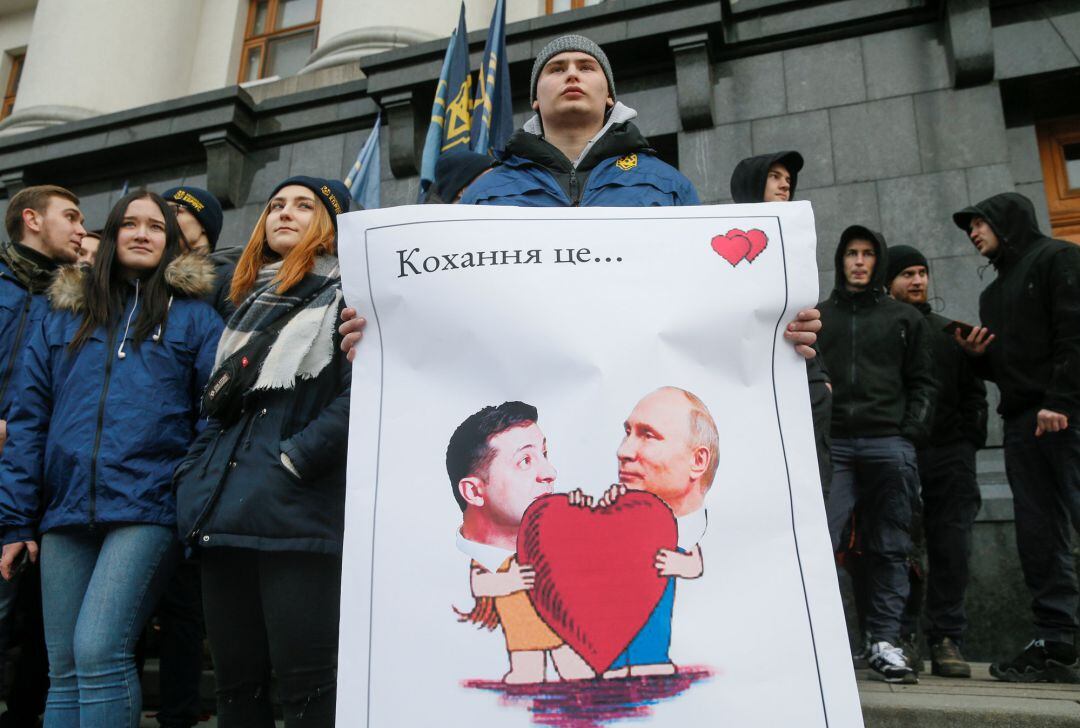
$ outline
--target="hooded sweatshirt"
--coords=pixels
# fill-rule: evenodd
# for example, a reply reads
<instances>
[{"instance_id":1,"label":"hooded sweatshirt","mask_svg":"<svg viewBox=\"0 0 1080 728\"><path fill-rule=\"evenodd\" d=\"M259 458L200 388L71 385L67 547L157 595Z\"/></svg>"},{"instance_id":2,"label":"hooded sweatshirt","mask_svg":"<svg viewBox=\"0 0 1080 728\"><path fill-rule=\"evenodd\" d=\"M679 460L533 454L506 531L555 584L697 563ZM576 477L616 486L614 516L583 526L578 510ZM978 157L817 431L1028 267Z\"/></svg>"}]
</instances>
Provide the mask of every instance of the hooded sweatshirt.
<instances>
[{"instance_id":1,"label":"hooded sweatshirt","mask_svg":"<svg viewBox=\"0 0 1080 728\"><path fill-rule=\"evenodd\" d=\"M980 295L980 320L996 337L982 357L971 357L977 374L997 383L1001 391L1000 414L1007 418L1032 410L1043 408L1068 415L1071 426L1080 413L1080 246L1047 237L1038 228L1033 206L1027 198L1015 193L1004 193L989 198L954 215L954 220L965 231L972 217L979 216L986 220L1000 241L998 253L990 259L997 271L997 277Z\"/></svg>"},{"instance_id":2,"label":"hooded sweatshirt","mask_svg":"<svg viewBox=\"0 0 1080 728\"><path fill-rule=\"evenodd\" d=\"M514 206L662 206L699 204L698 196L691 182L674 168L657 158L648 141L631 121L638 113L621 103L616 103L603 126L586 145L576 160L570 160L560 150L545 139L539 117L535 116L511 137L497 167L467 187L461 204L488 204Z\"/></svg>"},{"instance_id":3,"label":"hooded sweatshirt","mask_svg":"<svg viewBox=\"0 0 1080 728\"><path fill-rule=\"evenodd\" d=\"M732 198L735 203L758 203L763 201L769 169L774 163L782 163L791 176L789 199L794 199L798 174L804 164L801 155L793 151L784 151L775 153L747 158L739 162L733 173L730 184Z\"/></svg>"},{"instance_id":4,"label":"hooded sweatshirt","mask_svg":"<svg viewBox=\"0 0 1080 728\"><path fill-rule=\"evenodd\" d=\"M882 235L861 226L851 226L843 233L835 255L836 283L831 296L817 305L824 323L818 338L818 347L827 364L833 384L832 437L837 438L878 437L901 435L917 444L923 443L930 434L937 384L933 374L931 332L922 314L913 307L890 298L884 288L887 264L887 245ZM877 254L870 283L863 291L847 291L844 270L844 250L851 239L863 239L872 243Z\"/></svg>"}]
</instances>

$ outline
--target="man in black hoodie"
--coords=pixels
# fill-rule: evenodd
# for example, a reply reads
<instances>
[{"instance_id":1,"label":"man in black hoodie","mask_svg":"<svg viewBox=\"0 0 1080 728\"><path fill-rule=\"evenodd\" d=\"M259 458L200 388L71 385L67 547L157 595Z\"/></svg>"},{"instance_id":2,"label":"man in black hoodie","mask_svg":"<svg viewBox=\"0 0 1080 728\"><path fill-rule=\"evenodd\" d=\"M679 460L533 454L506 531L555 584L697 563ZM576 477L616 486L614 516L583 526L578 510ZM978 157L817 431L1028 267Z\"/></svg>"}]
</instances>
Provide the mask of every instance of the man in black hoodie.
<instances>
[{"instance_id":1,"label":"man in black hoodie","mask_svg":"<svg viewBox=\"0 0 1080 728\"><path fill-rule=\"evenodd\" d=\"M1078 589L1071 548L1070 515L1073 528L1080 529L1080 388L1080 246L1053 239L1039 231L1031 201L1019 194L1004 192L954 214L953 219L997 270L997 277L980 295L981 325L961 341L978 374L997 384L1002 395L998 411L1003 417L1006 470L1013 496L1018 550L1026 584L1031 592L1036 637L1016 658L991 665L991 675L1006 681L1080 682L1080 662L1074 643L1077 627Z\"/></svg>"},{"instance_id":2,"label":"man in black hoodie","mask_svg":"<svg viewBox=\"0 0 1080 728\"><path fill-rule=\"evenodd\" d=\"M465 190L460 203L534 207L588 206L643 207L699 204L694 185L677 170L661 160L632 121L638 113L617 101L613 73L605 52L592 40L575 34L556 38L541 49L535 60L530 81L530 102L537 114L512 136L495 169L472 182ZM818 311L807 308L785 327L784 337L795 346L798 353L808 359L815 356L813 345L821 325ZM341 347L352 361L366 322L348 307L342 311Z\"/></svg>"},{"instance_id":3,"label":"man in black hoodie","mask_svg":"<svg viewBox=\"0 0 1080 728\"><path fill-rule=\"evenodd\" d=\"M936 385L932 370L929 326L916 309L888 298L884 289L888 250L883 236L857 224L844 230L836 254L836 286L828 299L818 304L824 324L817 343L833 378L832 434L833 481L826 507L833 547L837 553L854 514L864 560L867 594L865 621L871 644L869 663L887 682L914 682L916 677L899 646L902 613L909 593L908 558L911 549L910 526L918 489L917 461L914 444L929 435Z\"/></svg>"},{"instance_id":4,"label":"man in black hoodie","mask_svg":"<svg viewBox=\"0 0 1080 728\"><path fill-rule=\"evenodd\" d=\"M911 246L896 246L889 250L887 280L891 297L918 309L930 324L935 374L939 385L930 437L917 451L923 506L922 529L924 533L929 564L926 593L926 613L933 674L946 677L970 677L971 671L960 650L967 623L964 607L973 523L982 502L976 476L976 451L985 444L987 425L986 385L973 373L967 358L950 333L957 323L932 311L927 299L930 276L929 263L921 252ZM913 612L917 621L920 607L917 603Z\"/></svg>"},{"instance_id":5,"label":"man in black hoodie","mask_svg":"<svg viewBox=\"0 0 1080 728\"><path fill-rule=\"evenodd\" d=\"M799 173L804 165L803 157L798 151L784 151L741 159L734 171L729 185L734 203L784 202L793 199ZM831 382L821 357L816 357L806 362L820 479L826 498L831 485L832 467L829 449L829 434L832 404Z\"/></svg>"}]
</instances>

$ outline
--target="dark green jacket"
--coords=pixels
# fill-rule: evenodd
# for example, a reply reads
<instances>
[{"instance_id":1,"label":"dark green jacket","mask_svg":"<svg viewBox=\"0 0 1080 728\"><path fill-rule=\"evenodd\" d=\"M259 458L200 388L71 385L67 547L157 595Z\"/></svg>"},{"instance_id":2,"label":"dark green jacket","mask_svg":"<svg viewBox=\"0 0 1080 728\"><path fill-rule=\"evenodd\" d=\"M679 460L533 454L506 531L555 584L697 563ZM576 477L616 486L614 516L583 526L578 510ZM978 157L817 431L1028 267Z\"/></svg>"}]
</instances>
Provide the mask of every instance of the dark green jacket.
<instances>
[{"instance_id":1,"label":"dark green jacket","mask_svg":"<svg viewBox=\"0 0 1080 728\"><path fill-rule=\"evenodd\" d=\"M927 444L931 446L947 445L962 441L970 442L978 449L984 446L987 434L987 419L988 409L985 384L974 373L967 357L946 329L953 321L930 311L929 304L921 304L915 307L923 313L933 333L931 337L935 375L939 386L931 435Z\"/></svg>"},{"instance_id":2,"label":"dark green jacket","mask_svg":"<svg viewBox=\"0 0 1080 728\"><path fill-rule=\"evenodd\" d=\"M930 434L937 385L933 372L930 330L923 316L912 306L895 301L884 292L884 281L887 264L887 246L882 235L859 226L853 226L844 231L836 253L836 286L828 299L819 303L823 324L818 340L818 349L824 357L833 385L832 438L902 436L917 444L925 443ZM856 294L846 290L843 269L843 254L848 241L854 238L867 239L874 244L878 255L870 285Z\"/></svg>"},{"instance_id":3,"label":"dark green jacket","mask_svg":"<svg viewBox=\"0 0 1080 728\"><path fill-rule=\"evenodd\" d=\"M976 373L997 384L1002 392L998 412L1007 418L1030 410L1043 408L1066 414L1072 423L1080 414L1080 246L1045 236L1038 228L1033 207L1027 198L1014 192L994 196L958 213L956 217L975 215L986 219L1000 241L999 253L992 259L998 276L980 295L980 322L996 336L983 357L973 358Z\"/></svg>"}]
</instances>

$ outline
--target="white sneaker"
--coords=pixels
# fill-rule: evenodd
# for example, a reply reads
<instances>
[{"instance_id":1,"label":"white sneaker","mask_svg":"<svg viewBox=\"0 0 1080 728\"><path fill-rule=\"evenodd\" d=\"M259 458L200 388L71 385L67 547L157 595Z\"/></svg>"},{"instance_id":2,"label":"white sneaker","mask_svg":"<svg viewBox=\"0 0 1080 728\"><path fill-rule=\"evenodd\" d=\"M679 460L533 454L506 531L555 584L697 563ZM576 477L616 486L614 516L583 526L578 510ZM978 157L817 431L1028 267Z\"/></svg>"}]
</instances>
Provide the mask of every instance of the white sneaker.
<instances>
[{"instance_id":1,"label":"white sneaker","mask_svg":"<svg viewBox=\"0 0 1080 728\"><path fill-rule=\"evenodd\" d=\"M918 682L917 676L907 661L902 649L884 641L874 643L871 647L869 659L870 668L880 675L885 682L914 684Z\"/></svg>"}]
</instances>

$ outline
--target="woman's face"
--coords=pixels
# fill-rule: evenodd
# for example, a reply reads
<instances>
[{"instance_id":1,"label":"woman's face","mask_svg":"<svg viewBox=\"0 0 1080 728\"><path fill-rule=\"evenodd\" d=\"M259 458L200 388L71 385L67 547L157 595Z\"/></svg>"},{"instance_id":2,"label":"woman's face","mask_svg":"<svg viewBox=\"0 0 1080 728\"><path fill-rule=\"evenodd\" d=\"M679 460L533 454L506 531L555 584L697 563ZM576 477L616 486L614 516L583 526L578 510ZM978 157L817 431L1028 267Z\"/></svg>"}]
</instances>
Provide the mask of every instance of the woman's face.
<instances>
[{"instance_id":1,"label":"woman's face","mask_svg":"<svg viewBox=\"0 0 1080 728\"><path fill-rule=\"evenodd\" d=\"M291 185L281 189L269 202L269 213L266 219L265 232L269 248L283 258L304 238L315 216L318 203L313 192L305 186Z\"/></svg>"},{"instance_id":2,"label":"woman's face","mask_svg":"<svg viewBox=\"0 0 1080 728\"><path fill-rule=\"evenodd\" d=\"M143 198L129 202L118 232L116 256L122 268L129 274L136 277L145 272L153 270L160 264L166 244L166 227L163 213L151 199Z\"/></svg>"}]
</instances>

